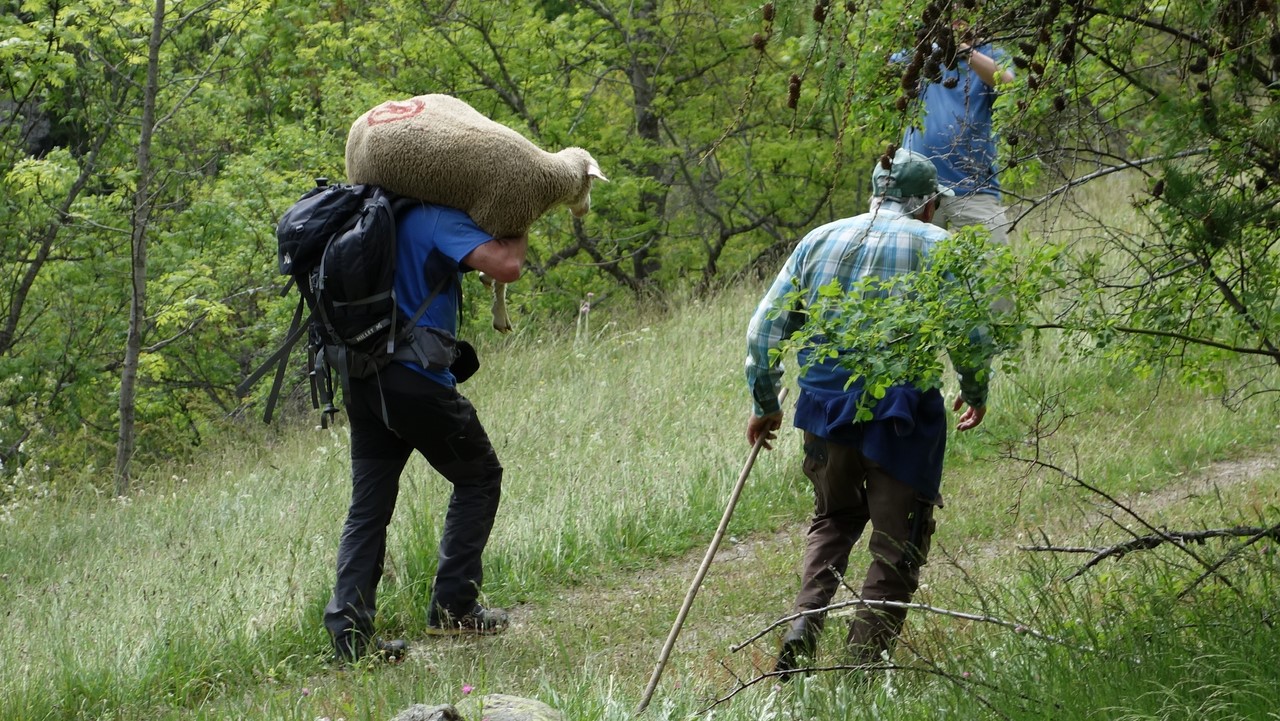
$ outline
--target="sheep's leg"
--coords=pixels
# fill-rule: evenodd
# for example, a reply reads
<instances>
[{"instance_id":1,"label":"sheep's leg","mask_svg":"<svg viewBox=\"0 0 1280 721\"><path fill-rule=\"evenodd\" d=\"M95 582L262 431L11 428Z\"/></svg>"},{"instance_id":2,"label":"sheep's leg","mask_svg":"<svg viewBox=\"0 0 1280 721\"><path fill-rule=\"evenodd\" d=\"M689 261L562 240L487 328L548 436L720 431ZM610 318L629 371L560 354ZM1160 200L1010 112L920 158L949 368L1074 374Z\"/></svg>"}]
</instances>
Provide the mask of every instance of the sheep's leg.
<instances>
[{"instance_id":1,"label":"sheep's leg","mask_svg":"<svg viewBox=\"0 0 1280 721\"><path fill-rule=\"evenodd\" d=\"M506 304L506 284L501 282L494 281L493 286L493 301L491 310L494 328L501 333L507 333L512 332L513 328L509 319Z\"/></svg>"},{"instance_id":2,"label":"sheep's leg","mask_svg":"<svg viewBox=\"0 0 1280 721\"><path fill-rule=\"evenodd\" d=\"M501 333L507 333L513 330L507 311L505 290L506 284L495 280L481 272L479 278L493 293L493 300L491 310L493 328Z\"/></svg>"}]
</instances>

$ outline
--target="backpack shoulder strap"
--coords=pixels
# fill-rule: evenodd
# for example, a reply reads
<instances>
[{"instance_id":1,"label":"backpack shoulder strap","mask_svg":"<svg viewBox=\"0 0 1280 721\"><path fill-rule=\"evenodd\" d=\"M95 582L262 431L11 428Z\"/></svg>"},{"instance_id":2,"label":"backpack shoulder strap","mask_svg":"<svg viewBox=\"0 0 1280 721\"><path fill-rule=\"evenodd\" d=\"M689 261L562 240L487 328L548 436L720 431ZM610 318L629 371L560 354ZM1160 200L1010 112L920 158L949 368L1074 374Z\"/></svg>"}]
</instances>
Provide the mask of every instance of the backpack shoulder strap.
<instances>
[{"instance_id":1,"label":"backpack shoulder strap","mask_svg":"<svg viewBox=\"0 0 1280 721\"><path fill-rule=\"evenodd\" d=\"M308 330L310 316L303 318L305 307L305 300L300 298L294 312L289 331L283 344L270 356L249 376L237 386L236 391L240 398L247 394L250 388L260 380L273 365L277 366L276 375L271 388L264 413L264 422L270 422L283 380L288 358L294 346Z\"/></svg>"}]
</instances>

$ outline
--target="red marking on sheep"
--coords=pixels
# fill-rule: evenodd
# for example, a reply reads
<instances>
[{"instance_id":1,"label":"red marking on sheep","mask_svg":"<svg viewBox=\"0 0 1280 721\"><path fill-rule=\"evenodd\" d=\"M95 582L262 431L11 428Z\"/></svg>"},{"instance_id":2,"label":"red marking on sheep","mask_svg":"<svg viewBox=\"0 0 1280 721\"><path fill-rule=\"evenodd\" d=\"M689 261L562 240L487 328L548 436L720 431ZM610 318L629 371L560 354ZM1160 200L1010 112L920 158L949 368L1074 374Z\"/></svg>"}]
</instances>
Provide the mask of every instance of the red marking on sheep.
<instances>
[{"instance_id":1,"label":"red marking on sheep","mask_svg":"<svg viewBox=\"0 0 1280 721\"><path fill-rule=\"evenodd\" d=\"M403 120L420 114L425 108L425 101L420 98L414 98L407 101L389 101L382 104L370 111L366 122L368 126L373 126Z\"/></svg>"}]
</instances>

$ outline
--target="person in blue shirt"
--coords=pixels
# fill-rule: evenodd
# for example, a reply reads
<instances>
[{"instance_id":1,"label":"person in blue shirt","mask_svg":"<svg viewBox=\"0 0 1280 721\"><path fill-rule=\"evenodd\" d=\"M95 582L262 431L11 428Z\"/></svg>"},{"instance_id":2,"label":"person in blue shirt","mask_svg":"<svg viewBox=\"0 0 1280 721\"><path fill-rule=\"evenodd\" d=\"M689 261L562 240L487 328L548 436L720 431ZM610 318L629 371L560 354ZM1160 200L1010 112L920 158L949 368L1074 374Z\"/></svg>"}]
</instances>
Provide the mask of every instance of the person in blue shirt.
<instances>
[{"instance_id":1,"label":"person in blue shirt","mask_svg":"<svg viewBox=\"0 0 1280 721\"><path fill-rule=\"evenodd\" d=\"M388 525L394 512L402 470L415 450L453 486L440 539L428 621L430 634L491 634L503 631L509 622L504 610L482 606L479 600L483 577L482 558L499 505L503 469L472 404L458 390L448 362L436 363L428 357L453 358L453 341L458 330L461 273L477 270L505 283L519 279L527 251L527 237L495 239L484 232L463 211L419 202L399 211L395 290L398 306L409 319L426 300L431 300L415 329L417 337L441 345L415 362L402 354L379 373L364 379L352 378L344 402L349 416L353 486L351 502L338 549L336 584L323 616L339 661L353 661L367 655L402 657L408 645L403 640L386 640L375 636L376 592L383 570Z\"/></svg>"},{"instance_id":2,"label":"person in blue shirt","mask_svg":"<svg viewBox=\"0 0 1280 721\"><path fill-rule=\"evenodd\" d=\"M940 489L947 420L941 390L902 383L891 386L872 408L873 420L854 422L862 395L862 382L834 358L811 365L800 377L794 425L803 431L803 471L813 484L816 508L806 536L801 588L795 600L796 618L785 633L774 671L785 673L797 670L799 659L815 653L826 611L845 573L852 548L870 521L873 529L868 545L872 558L859 597L865 600L909 602L916 590L934 529L934 509L942 505ZM778 398L784 368L771 360L771 352L803 326L806 308L816 304L820 288L838 280L847 292L865 277L886 278L924 268L937 244L948 237L948 232L930 223L937 199L951 192L940 186L932 162L918 154L899 148L888 171L878 163L873 172L873 196L870 212L817 227L801 240L758 305L747 331L746 379L754 405L746 427L747 442L769 448L784 417ZM988 335L979 331L954 340L952 358L960 379L960 391L952 409L965 408L956 425L961 432L977 427L985 417L991 344ZM892 648L906 616L906 609L859 605L845 642L856 664L871 664ZM782 308L780 303L800 292L799 307ZM806 367L808 349L799 350L796 362ZM961 359L978 359L979 367L966 367Z\"/></svg>"},{"instance_id":3,"label":"person in blue shirt","mask_svg":"<svg viewBox=\"0 0 1280 721\"><path fill-rule=\"evenodd\" d=\"M1007 242L1007 220L1001 197L992 119L998 84L1013 82L1013 73L1003 67L1007 62L1007 53L987 43L975 47L961 41L957 46L957 63L953 69L941 68L942 77L933 81L921 79L921 98L924 105L923 128L907 127L901 146L931 159L937 168L940 183L953 191L954 195L940 198L931 222L954 232L965 226L978 225L986 228L995 242Z\"/></svg>"}]
</instances>

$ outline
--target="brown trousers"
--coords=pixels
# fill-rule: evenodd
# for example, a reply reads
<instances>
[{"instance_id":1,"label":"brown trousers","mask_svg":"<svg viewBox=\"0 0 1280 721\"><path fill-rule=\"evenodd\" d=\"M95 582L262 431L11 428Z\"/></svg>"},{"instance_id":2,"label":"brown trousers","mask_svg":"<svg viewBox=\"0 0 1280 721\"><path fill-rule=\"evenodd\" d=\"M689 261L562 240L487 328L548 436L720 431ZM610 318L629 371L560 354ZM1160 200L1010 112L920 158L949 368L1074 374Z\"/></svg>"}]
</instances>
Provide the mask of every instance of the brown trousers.
<instances>
[{"instance_id":1,"label":"brown trousers","mask_svg":"<svg viewBox=\"0 0 1280 721\"><path fill-rule=\"evenodd\" d=\"M873 529L868 546L872 559L861 588L860 599L909 602L919 585L920 566L926 563L930 540L936 526L933 515L936 499L923 499L916 491L891 476L855 448L834 443L806 432L804 436L804 472L814 485L815 511L807 536L801 588L796 600L797 612L828 607L846 571L851 550L870 520ZM860 605L850 626L847 643L855 664L879 661L882 652L891 650L907 614L905 609L880 609Z\"/></svg>"}]
</instances>

